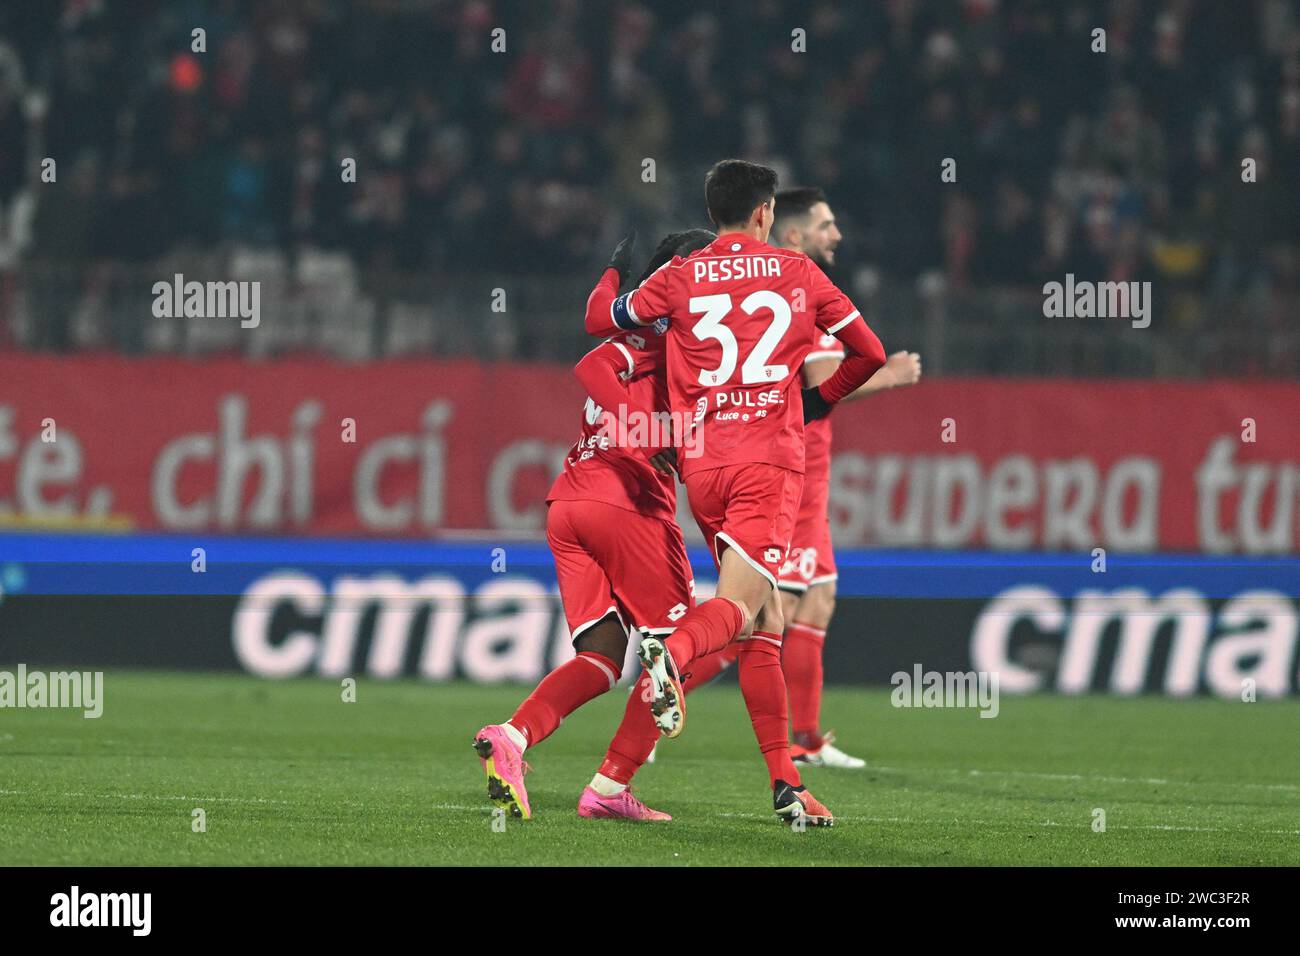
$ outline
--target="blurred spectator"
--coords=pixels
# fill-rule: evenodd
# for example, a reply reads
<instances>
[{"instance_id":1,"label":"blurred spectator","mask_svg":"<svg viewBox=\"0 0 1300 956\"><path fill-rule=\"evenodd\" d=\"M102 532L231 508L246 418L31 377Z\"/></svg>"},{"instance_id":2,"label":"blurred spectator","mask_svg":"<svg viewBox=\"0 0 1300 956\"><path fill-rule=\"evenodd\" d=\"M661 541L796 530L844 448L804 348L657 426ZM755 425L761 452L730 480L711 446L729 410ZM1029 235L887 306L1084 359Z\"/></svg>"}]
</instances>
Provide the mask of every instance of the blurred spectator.
<instances>
[{"instance_id":1,"label":"blurred spectator","mask_svg":"<svg viewBox=\"0 0 1300 956\"><path fill-rule=\"evenodd\" d=\"M952 288L1037 288L1051 277L1150 278L1185 295L1294 295L1300 270L1296 183L1300 181L1300 14L1289 0L903 0L858 4L777 0L702 5L692 0L548 0L528 4L498 0L196 0L119 2L52 0L0 9L0 271L17 259L56 264L67 290L33 274L29 296L43 347L67 348L66 317L54 315L103 264L160 262L178 250L254 247L296 258L309 248L344 253L364 273L459 277L479 272L589 279L616 237L632 224L648 233L702 223L700 180L710 162L733 153L775 164L786 181L823 185L847 227L844 259L876 267L884 281L905 284L942 269ZM47 155L59 162L58 183L40 183L39 163ZM957 182L940 182L940 163L956 160ZM1273 323L1293 312L1275 303L1261 307ZM205 52L189 46L196 25L208 31ZM1090 49L1096 27L1106 29L1106 53ZM1257 182L1242 183L1241 162L1256 162ZM355 183L341 176L345 160L356 163ZM1184 309L1190 329L1201 312Z\"/></svg>"}]
</instances>

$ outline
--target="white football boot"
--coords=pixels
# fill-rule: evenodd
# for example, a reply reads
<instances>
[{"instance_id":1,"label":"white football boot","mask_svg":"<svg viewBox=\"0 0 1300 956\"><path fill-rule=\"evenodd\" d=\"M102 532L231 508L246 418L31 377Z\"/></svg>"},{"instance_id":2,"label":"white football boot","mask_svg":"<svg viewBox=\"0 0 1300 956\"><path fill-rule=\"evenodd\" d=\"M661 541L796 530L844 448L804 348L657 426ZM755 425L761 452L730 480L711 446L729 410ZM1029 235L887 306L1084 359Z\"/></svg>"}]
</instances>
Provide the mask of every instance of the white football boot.
<instances>
[{"instance_id":1,"label":"white football boot","mask_svg":"<svg viewBox=\"0 0 1300 956\"><path fill-rule=\"evenodd\" d=\"M859 769L865 767L865 761L847 754L833 745L834 735L831 731L823 737L822 746L813 751L796 746L793 758L795 763L807 766L819 766L840 769Z\"/></svg>"},{"instance_id":2,"label":"white football boot","mask_svg":"<svg viewBox=\"0 0 1300 956\"><path fill-rule=\"evenodd\" d=\"M676 665L663 642L656 637L646 637L641 641L638 655L651 681L653 696L649 703L656 724L662 734L670 738L678 737L684 728L685 718L685 695Z\"/></svg>"}]
</instances>

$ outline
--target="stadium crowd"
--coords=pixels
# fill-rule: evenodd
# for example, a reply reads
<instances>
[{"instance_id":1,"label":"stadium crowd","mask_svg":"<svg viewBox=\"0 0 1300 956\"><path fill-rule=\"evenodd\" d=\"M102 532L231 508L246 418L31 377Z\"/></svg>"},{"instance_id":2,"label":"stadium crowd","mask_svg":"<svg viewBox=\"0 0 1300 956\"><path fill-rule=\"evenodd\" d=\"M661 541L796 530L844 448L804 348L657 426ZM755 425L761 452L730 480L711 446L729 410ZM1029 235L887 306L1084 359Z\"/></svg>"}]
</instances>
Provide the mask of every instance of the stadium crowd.
<instances>
[{"instance_id":1,"label":"stadium crowd","mask_svg":"<svg viewBox=\"0 0 1300 956\"><path fill-rule=\"evenodd\" d=\"M900 283L938 272L955 289L1035 288L1070 271L1080 278L1154 281L1160 294L1189 295L1175 325L1189 337L1215 321L1215 301L1251 302L1249 322L1278 330L1295 328L1300 246L1295 184L1300 180L1300 11L1292 0L890 0L868 3L755 0L750 3L439 0L136 0L29 0L0 7L0 344L20 296L46 305L31 345L70 348L59 317L108 267L151 267L179 249L275 248L291 259L306 248L344 254L367 282L384 275L462 276L475 271L588 279L629 224L649 234L699 224L702 172L720 156L737 155L774 165L785 182L823 185L847 228L843 259ZM57 159L57 186L40 180L44 156ZM956 159L956 182L939 181L944 158ZM1255 160L1257 182L1242 182L1244 158ZM191 51L194 28L206 30L204 52ZM339 175L346 158L356 160L356 182ZM1105 53L1092 51L1097 27L1105 29Z\"/></svg>"}]
</instances>

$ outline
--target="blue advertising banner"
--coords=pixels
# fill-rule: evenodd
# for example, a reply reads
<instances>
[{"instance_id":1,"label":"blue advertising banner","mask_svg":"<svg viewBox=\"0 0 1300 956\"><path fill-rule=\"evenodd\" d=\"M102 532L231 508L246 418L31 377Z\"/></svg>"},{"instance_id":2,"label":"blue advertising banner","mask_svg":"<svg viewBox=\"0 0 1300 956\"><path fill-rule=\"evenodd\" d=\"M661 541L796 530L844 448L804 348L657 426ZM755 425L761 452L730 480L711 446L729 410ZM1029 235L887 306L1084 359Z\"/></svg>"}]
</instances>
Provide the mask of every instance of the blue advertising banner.
<instances>
[{"instance_id":1,"label":"blue advertising banner","mask_svg":"<svg viewBox=\"0 0 1300 956\"><path fill-rule=\"evenodd\" d=\"M572 654L548 549L540 542L483 540L412 542L234 537L0 534L0 662L235 668L266 677L366 675L379 678L532 682ZM1300 624L1300 559L1085 553L1012 553L864 550L839 552L838 608L825 645L827 680L844 683L888 683L895 673L924 669L997 672L1004 693L1035 691L1289 696L1298 693L1297 634ZM698 596L712 594L712 565L705 551L694 550Z\"/></svg>"}]
</instances>

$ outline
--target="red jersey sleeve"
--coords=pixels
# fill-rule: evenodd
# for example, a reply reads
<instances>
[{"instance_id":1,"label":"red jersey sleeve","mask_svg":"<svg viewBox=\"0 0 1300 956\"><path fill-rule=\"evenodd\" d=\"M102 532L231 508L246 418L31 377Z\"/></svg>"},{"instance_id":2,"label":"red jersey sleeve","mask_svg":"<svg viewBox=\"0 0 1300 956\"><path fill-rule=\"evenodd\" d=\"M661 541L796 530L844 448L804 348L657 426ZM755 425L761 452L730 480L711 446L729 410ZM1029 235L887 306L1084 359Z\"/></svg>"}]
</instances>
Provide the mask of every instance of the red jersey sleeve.
<instances>
[{"instance_id":1,"label":"red jersey sleeve","mask_svg":"<svg viewBox=\"0 0 1300 956\"><path fill-rule=\"evenodd\" d=\"M654 358L640 354L636 349L615 338L602 343L581 359L575 367L575 374L590 398L608 414L623 414L626 421L649 421L653 410L640 403L629 391L625 382L639 371L648 371L638 368L638 360L646 364ZM662 449L647 447L638 450L649 458Z\"/></svg>"},{"instance_id":2,"label":"red jersey sleeve","mask_svg":"<svg viewBox=\"0 0 1300 956\"><path fill-rule=\"evenodd\" d=\"M643 326L651 324L657 319L671 314L673 302L670 286L673 273L670 267L674 264L681 261L679 257L675 257L653 273L637 288L622 298L627 317L636 325ZM617 320L619 316L619 301L612 306ZM620 323L622 328L633 328L634 326Z\"/></svg>"},{"instance_id":3,"label":"red jersey sleeve","mask_svg":"<svg viewBox=\"0 0 1300 956\"><path fill-rule=\"evenodd\" d=\"M883 345L845 294L835 286L815 264L810 263L817 326L827 333L835 336L845 347L849 353L843 362L829 378L818 387L824 400L834 404L847 396L867 381L875 371L884 365L886 358Z\"/></svg>"},{"instance_id":4,"label":"red jersey sleeve","mask_svg":"<svg viewBox=\"0 0 1300 956\"><path fill-rule=\"evenodd\" d=\"M585 316L585 327L588 334L595 336L609 336L617 333L621 330L615 325L612 317L611 306L617 296L619 283L617 270L611 267L606 270L589 296Z\"/></svg>"},{"instance_id":5,"label":"red jersey sleeve","mask_svg":"<svg viewBox=\"0 0 1300 956\"><path fill-rule=\"evenodd\" d=\"M586 332L591 335L608 336L650 325L671 312L670 274L666 267L679 260L679 256L675 258L651 275L637 288L621 296L617 296L618 272L612 268L607 269L588 299L585 320Z\"/></svg>"}]
</instances>

